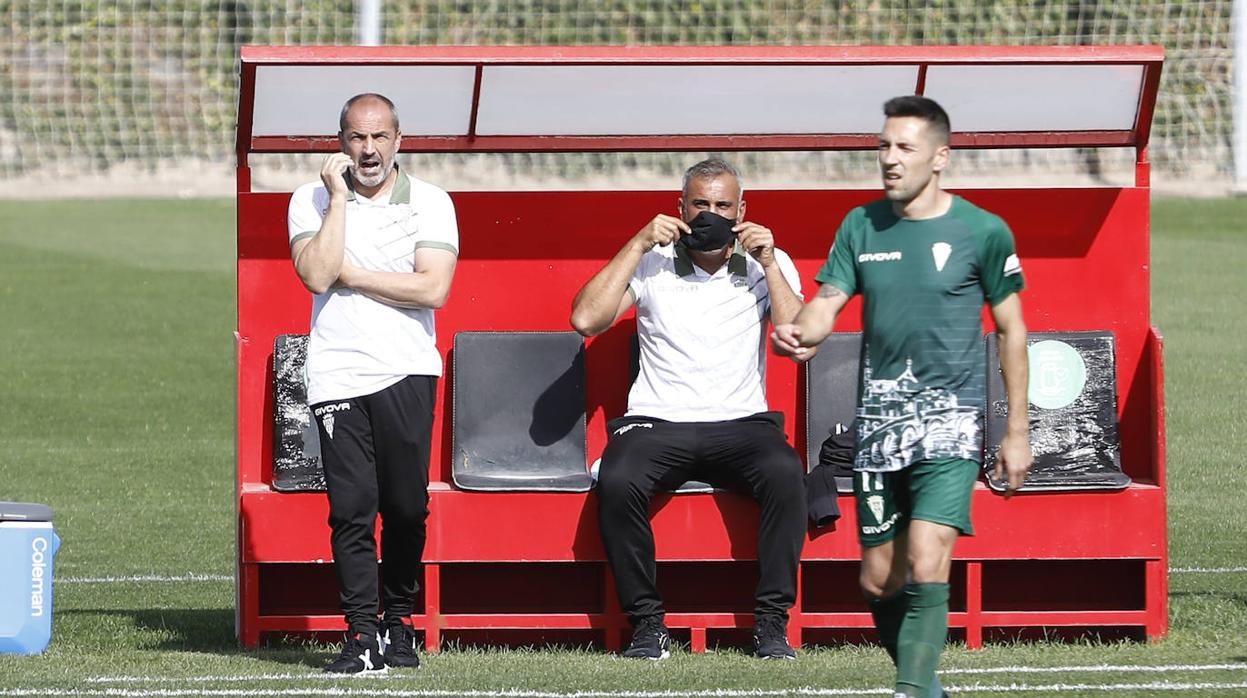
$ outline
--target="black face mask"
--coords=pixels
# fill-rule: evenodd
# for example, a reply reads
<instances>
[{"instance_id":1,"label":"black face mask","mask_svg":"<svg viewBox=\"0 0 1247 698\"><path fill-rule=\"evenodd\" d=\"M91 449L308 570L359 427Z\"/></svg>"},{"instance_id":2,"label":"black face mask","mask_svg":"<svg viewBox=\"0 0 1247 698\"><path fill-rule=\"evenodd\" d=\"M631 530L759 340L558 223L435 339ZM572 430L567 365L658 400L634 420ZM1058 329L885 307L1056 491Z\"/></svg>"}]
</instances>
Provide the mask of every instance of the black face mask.
<instances>
[{"instance_id":1,"label":"black face mask","mask_svg":"<svg viewBox=\"0 0 1247 698\"><path fill-rule=\"evenodd\" d=\"M677 243L688 249L705 252L719 250L736 240L736 236L731 227L736 226L736 221L716 214L709 211L702 211L688 223L692 232L681 236Z\"/></svg>"}]
</instances>

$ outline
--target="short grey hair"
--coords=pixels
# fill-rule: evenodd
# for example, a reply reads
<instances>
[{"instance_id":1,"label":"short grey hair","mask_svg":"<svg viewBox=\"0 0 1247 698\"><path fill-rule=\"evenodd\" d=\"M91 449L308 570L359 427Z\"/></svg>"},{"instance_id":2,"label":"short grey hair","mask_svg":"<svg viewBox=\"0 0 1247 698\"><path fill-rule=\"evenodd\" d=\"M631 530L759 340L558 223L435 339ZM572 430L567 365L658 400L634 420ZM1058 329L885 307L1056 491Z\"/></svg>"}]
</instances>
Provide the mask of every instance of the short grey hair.
<instances>
[{"instance_id":1,"label":"short grey hair","mask_svg":"<svg viewBox=\"0 0 1247 698\"><path fill-rule=\"evenodd\" d=\"M687 195L689 182L694 179L713 179L726 174L732 175L736 180L739 188L738 197L743 198L744 190L744 184L741 175L734 166L722 159L716 158L711 158L697 163L687 169L683 175L682 194Z\"/></svg>"},{"instance_id":2,"label":"short grey hair","mask_svg":"<svg viewBox=\"0 0 1247 698\"><path fill-rule=\"evenodd\" d=\"M347 120L348 112L355 103L365 99L373 99L383 102L389 109L393 118L395 131L399 131L399 116L395 105L392 100L378 93L361 93L352 97L345 102L340 113L339 126L339 133L344 133L347 127Z\"/></svg>"}]
</instances>

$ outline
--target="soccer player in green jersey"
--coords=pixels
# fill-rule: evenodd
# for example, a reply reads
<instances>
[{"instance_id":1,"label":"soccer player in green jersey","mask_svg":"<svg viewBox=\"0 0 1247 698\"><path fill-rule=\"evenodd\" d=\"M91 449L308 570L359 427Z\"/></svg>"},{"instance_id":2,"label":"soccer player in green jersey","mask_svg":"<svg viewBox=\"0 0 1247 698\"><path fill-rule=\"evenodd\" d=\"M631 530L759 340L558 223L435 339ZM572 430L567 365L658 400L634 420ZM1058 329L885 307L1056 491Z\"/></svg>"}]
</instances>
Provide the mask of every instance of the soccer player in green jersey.
<instances>
[{"instance_id":1,"label":"soccer player in green jersey","mask_svg":"<svg viewBox=\"0 0 1247 698\"><path fill-rule=\"evenodd\" d=\"M816 277L821 289L790 324L777 325L771 339L776 352L802 362L832 330L837 315L853 294L862 294L864 334L858 400L854 479L862 557L860 581L883 643L897 667L896 698L942 696L935 670L946 638L951 558L957 536L971 534L970 501L980 467L986 369L982 354L981 308L988 303L999 340L1000 362L1008 395L1009 419L996 467L998 477L1008 477L1007 496L1021 486L1032 461L1027 414L1028 369L1025 328L1019 295L1024 283L1011 231L998 217L941 188L940 175L950 160L948 115L937 103L922 96L904 96L887 101L878 154L885 199L851 210L839 228L827 262Z\"/></svg>"}]
</instances>

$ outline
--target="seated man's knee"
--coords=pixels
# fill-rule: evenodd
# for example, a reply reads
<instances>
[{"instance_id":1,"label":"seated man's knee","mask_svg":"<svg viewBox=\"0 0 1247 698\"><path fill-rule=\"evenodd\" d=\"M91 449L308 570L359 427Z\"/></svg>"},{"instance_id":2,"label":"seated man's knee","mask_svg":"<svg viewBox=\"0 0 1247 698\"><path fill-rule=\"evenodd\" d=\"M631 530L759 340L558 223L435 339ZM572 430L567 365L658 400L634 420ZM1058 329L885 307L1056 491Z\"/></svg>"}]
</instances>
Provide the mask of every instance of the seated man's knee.
<instances>
[{"instance_id":1,"label":"seated man's knee","mask_svg":"<svg viewBox=\"0 0 1247 698\"><path fill-rule=\"evenodd\" d=\"M804 500L805 494L805 472L800 461L794 457L789 461L784 463L773 474L773 481L777 490L787 497Z\"/></svg>"},{"instance_id":2,"label":"seated man's knee","mask_svg":"<svg viewBox=\"0 0 1247 698\"><path fill-rule=\"evenodd\" d=\"M647 490L635 475L624 467L610 467L605 461L599 469L599 477L597 485L597 494L601 508L611 508L621 506L627 506L640 503L648 504L650 496Z\"/></svg>"},{"instance_id":3,"label":"seated man's knee","mask_svg":"<svg viewBox=\"0 0 1247 698\"><path fill-rule=\"evenodd\" d=\"M796 497L805 498L805 469L796 453L786 443L780 448L770 449L764 456L763 476L762 488L783 497Z\"/></svg>"}]
</instances>

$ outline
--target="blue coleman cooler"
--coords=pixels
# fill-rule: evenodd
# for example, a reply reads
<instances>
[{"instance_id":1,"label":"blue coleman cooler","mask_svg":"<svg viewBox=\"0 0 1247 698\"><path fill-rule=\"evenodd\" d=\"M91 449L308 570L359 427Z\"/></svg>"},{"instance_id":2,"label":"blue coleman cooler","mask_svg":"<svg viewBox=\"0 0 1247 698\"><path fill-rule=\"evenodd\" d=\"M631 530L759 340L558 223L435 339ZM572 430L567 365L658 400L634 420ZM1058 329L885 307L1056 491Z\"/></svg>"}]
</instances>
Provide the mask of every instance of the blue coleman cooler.
<instances>
[{"instance_id":1,"label":"blue coleman cooler","mask_svg":"<svg viewBox=\"0 0 1247 698\"><path fill-rule=\"evenodd\" d=\"M0 653L40 654L50 642L52 626L53 563L60 541L53 529L50 507L38 504L0 502Z\"/></svg>"}]
</instances>

